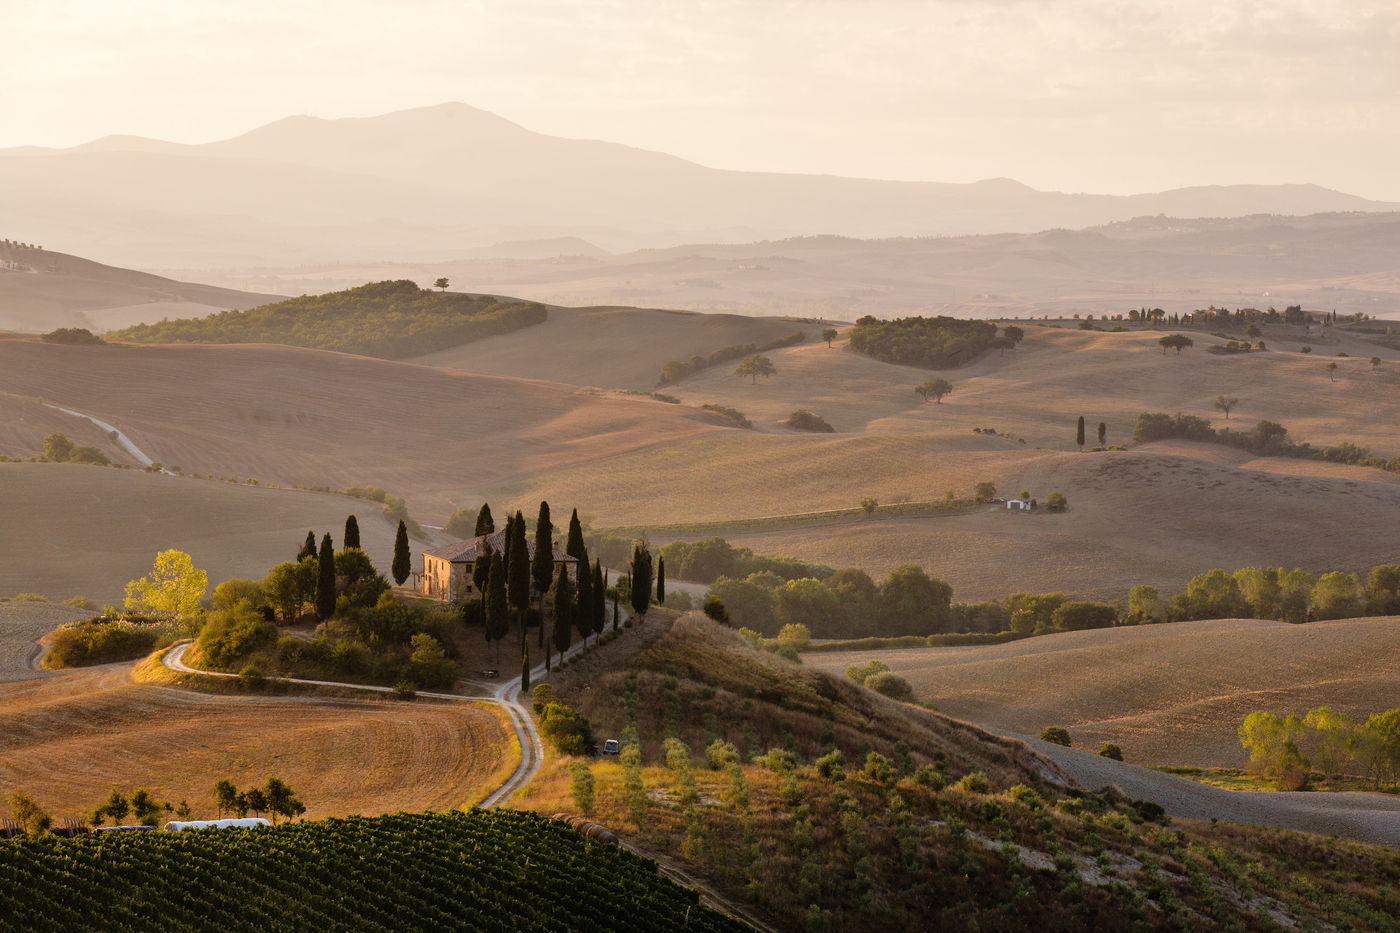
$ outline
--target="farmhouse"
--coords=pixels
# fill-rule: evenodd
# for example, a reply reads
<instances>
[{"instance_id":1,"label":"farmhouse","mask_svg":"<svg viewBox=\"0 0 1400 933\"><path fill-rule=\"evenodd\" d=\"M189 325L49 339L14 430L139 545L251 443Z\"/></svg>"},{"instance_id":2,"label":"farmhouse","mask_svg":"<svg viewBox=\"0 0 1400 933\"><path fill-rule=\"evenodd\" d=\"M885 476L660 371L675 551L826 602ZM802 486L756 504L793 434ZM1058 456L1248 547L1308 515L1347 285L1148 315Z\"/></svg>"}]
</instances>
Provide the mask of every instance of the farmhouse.
<instances>
[{"instance_id":1,"label":"farmhouse","mask_svg":"<svg viewBox=\"0 0 1400 933\"><path fill-rule=\"evenodd\" d=\"M1030 500L1018 498L1014 498L1006 500L1007 510L1030 510L1032 505Z\"/></svg>"},{"instance_id":2,"label":"farmhouse","mask_svg":"<svg viewBox=\"0 0 1400 933\"><path fill-rule=\"evenodd\" d=\"M479 595L473 580L473 572L477 558L497 552L505 554L505 530L481 536L423 551L424 570L415 573L415 589L420 595L455 602ZM571 579L577 579L577 559L565 553L555 544L553 550L555 577L561 567L566 567ZM527 536L526 547L532 563L535 551L533 536Z\"/></svg>"}]
</instances>

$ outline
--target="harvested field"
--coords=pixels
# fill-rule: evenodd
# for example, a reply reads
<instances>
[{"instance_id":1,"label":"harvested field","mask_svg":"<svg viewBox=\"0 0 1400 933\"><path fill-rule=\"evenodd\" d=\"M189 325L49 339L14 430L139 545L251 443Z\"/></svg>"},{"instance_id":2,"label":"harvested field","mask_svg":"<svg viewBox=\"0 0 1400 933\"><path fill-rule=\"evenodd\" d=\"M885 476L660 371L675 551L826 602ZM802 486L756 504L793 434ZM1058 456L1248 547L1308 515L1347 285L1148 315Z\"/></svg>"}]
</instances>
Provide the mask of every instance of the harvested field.
<instances>
[{"instance_id":1,"label":"harvested field","mask_svg":"<svg viewBox=\"0 0 1400 933\"><path fill-rule=\"evenodd\" d=\"M249 487L214 481L70 464L0 463L0 510L8 517L0 536L0 594L40 593L57 600L80 594L103 604L121 605L126 582L147 574L158 551L174 548L191 553L195 566L209 572L210 586L234 576L261 579L272 565L294 558L308 530L330 534L339 547L347 514L357 514L364 548L379 569L386 574L392 559L395 526L384 517L379 504L337 495ZM410 542L416 558L421 542Z\"/></svg>"},{"instance_id":2,"label":"harvested field","mask_svg":"<svg viewBox=\"0 0 1400 933\"><path fill-rule=\"evenodd\" d=\"M74 621L90 617L92 612L42 602L18 601L14 602L0 602L0 683L35 679L52 675L36 668L35 663L42 652L39 639L65 622Z\"/></svg>"},{"instance_id":3,"label":"harvested field","mask_svg":"<svg viewBox=\"0 0 1400 933\"><path fill-rule=\"evenodd\" d=\"M510 755L512 733L492 707L454 703L336 700L322 698L214 695L129 682L129 663L63 673L37 681L0 685L0 798L24 788L55 816L86 814L116 785L127 791L145 785L161 801L187 799L199 817L213 817L212 786L221 777L243 786L277 775L289 783L307 805L307 818L457 807L474 801Z\"/></svg>"},{"instance_id":4,"label":"harvested field","mask_svg":"<svg viewBox=\"0 0 1400 933\"><path fill-rule=\"evenodd\" d=\"M912 684L918 697L952 716L994 729L1035 736L1048 724L1067 727L1076 747L1095 750L1104 742L1119 744L1127 761L1137 764L1242 767L1246 760L1235 731L1249 712L1303 713L1322 704L1360 719L1396 706L1394 686L1400 676L1400 617L1383 617L1292 625L1258 620L1213 620L1055 634L994 646L806 654L808 665L836 672L878 657Z\"/></svg>"}]
</instances>

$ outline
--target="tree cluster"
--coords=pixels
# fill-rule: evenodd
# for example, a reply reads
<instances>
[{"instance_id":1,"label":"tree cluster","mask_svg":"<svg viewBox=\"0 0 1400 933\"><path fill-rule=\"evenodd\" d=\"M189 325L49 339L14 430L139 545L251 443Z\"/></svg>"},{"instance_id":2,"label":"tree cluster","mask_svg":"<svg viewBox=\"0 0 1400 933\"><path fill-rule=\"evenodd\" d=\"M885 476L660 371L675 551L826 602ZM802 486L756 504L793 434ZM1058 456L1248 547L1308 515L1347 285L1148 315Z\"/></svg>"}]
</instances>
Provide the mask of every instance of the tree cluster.
<instances>
[{"instance_id":1,"label":"tree cluster","mask_svg":"<svg viewBox=\"0 0 1400 933\"><path fill-rule=\"evenodd\" d=\"M911 317L884 321L866 315L858 320L849 335L849 346L853 351L885 362L933 369L950 368L966 364L997 345L997 326L991 322L964 320L947 317ZM1003 336L1014 347L1024 333L1015 327L1007 329Z\"/></svg>"},{"instance_id":2,"label":"tree cluster","mask_svg":"<svg viewBox=\"0 0 1400 933\"><path fill-rule=\"evenodd\" d=\"M803 624L817 637L879 635L928 635L952 630L951 587L914 565L905 565L892 570L879 586L863 571L853 568L827 574L823 579L804 577L785 581L770 571L754 572L742 578L719 577L709 590L723 605L723 611L734 625L750 629L764 636L774 636L787 624Z\"/></svg>"},{"instance_id":3,"label":"tree cluster","mask_svg":"<svg viewBox=\"0 0 1400 933\"><path fill-rule=\"evenodd\" d=\"M391 359L409 357L513 331L546 321L548 310L538 303L482 295L449 294L422 289L409 280L372 283L346 290L290 299L245 311L229 310L202 318L136 325L107 335L111 339L145 343L272 343L338 351Z\"/></svg>"},{"instance_id":4,"label":"tree cluster","mask_svg":"<svg viewBox=\"0 0 1400 933\"><path fill-rule=\"evenodd\" d=\"M1324 779L1347 774L1357 774L1373 781L1376 786L1400 784L1400 708L1373 714L1362 724L1326 706L1310 710L1305 716L1288 715L1281 718L1269 712L1257 711L1248 715L1237 731L1241 744L1248 753L1250 770L1275 783L1280 790L1300 790L1306 786L1315 769Z\"/></svg>"},{"instance_id":5,"label":"tree cluster","mask_svg":"<svg viewBox=\"0 0 1400 933\"><path fill-rule=\"evenodd\" d=\"M275 776L269 776L262 787L252 786L240 792L227 778L215 783L213 792L217 811L221 819L225 813L235 813L239 818L247 817L249 813L259 817L266 813L274 824L280 817L290 820L305 813L306 807L287 784Z\"/></svg>"},{"instance_id":6,"label":"tree cluster","mask_svg":"<svg viewBox=\"0 0 1400 933\"><path fill-rule=\"evenodd\" d=\"M44 460L51 462L70 462L100 465L110 465L110 459L96 447L75 445L66 435L59 433L46 435L44 442Z\"/></svg>"},{"instance_id":7,"label":"tree cluster","mask_svg":"<svg viewBox=\"0 0 1400 933\"><path fill-rule=\"evenodd\" d=\"M659 556L665 561L673 579L707 583L712 583L720 577L741 578L756 573L770 573L785 581L806 577L824 578L835 572L833 568L789 558L755 555L749 548L733 546L719 536L693 542L674 541L659 548Z\"/></svg>"},{"instance_id":8,"label":"tree cluster","mask_svg":"<svg viewBox=\"0 0 1400 933\"><path fill-rule=\"evenodd\" d=\"M729 346L713 351L706 356L694 356L687 360L672 360L663 365L657 383L658 387L675 383L715 365L769 351L799 344L805 341L807 335L802 331L797 331L786 336L761 344L751 343Z\"/></svg>"}]
</instances>

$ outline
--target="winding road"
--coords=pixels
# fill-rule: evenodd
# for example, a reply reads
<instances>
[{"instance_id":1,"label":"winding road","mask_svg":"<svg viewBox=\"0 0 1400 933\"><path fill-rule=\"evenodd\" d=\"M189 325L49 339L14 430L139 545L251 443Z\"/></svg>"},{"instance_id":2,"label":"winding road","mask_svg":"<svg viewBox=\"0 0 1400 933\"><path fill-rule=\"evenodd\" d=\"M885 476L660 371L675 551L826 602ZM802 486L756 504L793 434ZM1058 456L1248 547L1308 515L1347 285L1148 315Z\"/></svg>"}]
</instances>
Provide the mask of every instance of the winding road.
<instances>
[{"instance_id":1,"label":"winding road","mask_svg":"<svg viewBox=\"0 0 1400 933\"><path fill-rule=\"evenodd\" d=\"M113 425L87 414L54 404L45 402L45 406L89 421L112 436L120 446L145 467L151 467L155 461L132 442L130 438ZM159 472L173 475L170 470L163 469Z\"/></svg>"}]
</instances>

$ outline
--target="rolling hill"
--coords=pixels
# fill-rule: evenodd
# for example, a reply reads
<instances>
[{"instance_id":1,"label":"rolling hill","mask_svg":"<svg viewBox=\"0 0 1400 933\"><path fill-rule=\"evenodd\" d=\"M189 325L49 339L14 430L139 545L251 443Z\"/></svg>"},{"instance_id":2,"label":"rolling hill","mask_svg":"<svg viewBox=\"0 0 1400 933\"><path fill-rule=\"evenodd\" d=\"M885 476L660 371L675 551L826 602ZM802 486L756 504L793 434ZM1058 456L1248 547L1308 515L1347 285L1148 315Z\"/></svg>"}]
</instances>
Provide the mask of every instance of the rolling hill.
<instances>
[{"instance_id":1,"label":"rolling hill","mask_svg":"<svg viewBox=\"0 0 1400 933\"><path fill-rule=\"evenodd\" d=\"M948 714L986 727L1035 736L1048 724L1067 727L1076 746L1093 751L1106 741L1120 746L1127 761L1139 764L1242 768L1247 760L1236 731L1246 716L1256 710L1300 715L1323 704L1359 720L1395 706L1392 684L1400 673L1400 619L1389 617L1291 624L1251 620L1212 620L1053 634L996 646L904 649L895 651L808 653L805 663L834 673L877 657L912 683L918 696Z\"/></svg>"},{"instance_id":2,"label":"rolling hill","mask_svg":"<svg viewBox=\"0 0 1400 933\"><path fill-rule=\"evenodd\" d=\"M0 330L43 333L60 327L83 328L96 332L169 318L193 317L224 309L250 307L277 300L278 296L245 292L170 279L106 265L59 252L0 240Z\"/></svg>"},{"instance_id":3,"label":"rolling hill","mask_svg":"<svg viewBox=\"0 0 1400 933\"><path fill-rule=\"evenodd\" d=\"M265 266L274 254L278 265L415 255L429 261L502 240L579 236L606 248L639 248L716 240L732 242L824 233L877 237L991 233L1085 226L1145 215L1202 216L1390 209L1387 205L1308 185L1205 187L1126 197L1042 192L1003 178L968 184L921 183L715 170L664 154L604 142L547 137L465 104L451 103L365 118L329 120L292 116L228 140L196 146L115 136L64 151L25 147L0 153L5 165L0 187L12 223L31 237L111 261L146 266Z\"/></svg>"}]
</instances>

